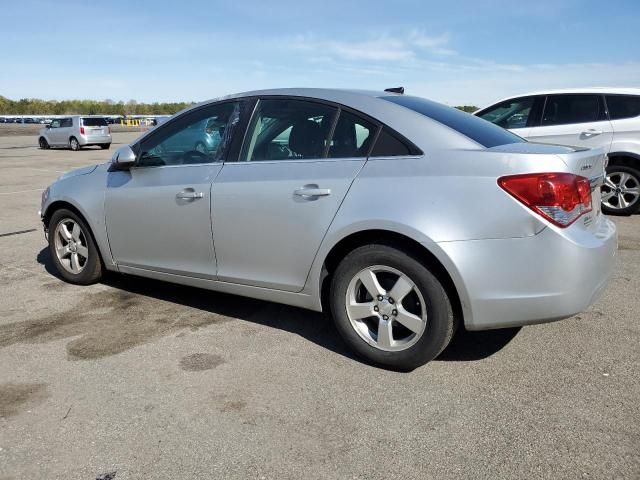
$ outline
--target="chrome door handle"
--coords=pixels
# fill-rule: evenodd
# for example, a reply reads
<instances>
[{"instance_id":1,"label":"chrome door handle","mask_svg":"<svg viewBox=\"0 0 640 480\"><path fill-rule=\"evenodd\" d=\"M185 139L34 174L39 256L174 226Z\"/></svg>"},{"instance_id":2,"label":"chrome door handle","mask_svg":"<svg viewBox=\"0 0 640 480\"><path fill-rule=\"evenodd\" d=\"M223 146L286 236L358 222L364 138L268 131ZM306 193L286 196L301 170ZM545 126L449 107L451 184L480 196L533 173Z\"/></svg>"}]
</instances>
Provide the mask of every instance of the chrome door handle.
<instances>
[{"instance_id":1,"label":"chrome door handle","mask_svg":"<svg viewBox=\"0 0 640 480\"><path fill-rule=\"evenodd\" d=\"M588 137L595 136L602 134L603 132L602 130L590 129L587 130L580 133L583 133L581 134Z\"/></svg>"},{"instance_id":2,"label":"chrome door handle","mask_svg":"<svg viewBox=\"0 0 640 480\"><path fill-rule=\"evenodd\" d=\"M328 196L332 193L330 189L325 189L314 187L315 188L309 187L302 187L294 191L294 195L303 197L307 198L312 197Z\"/></svg>"},{"instance_id":3,"label":"chrome door handle","mask_svg":"<svg viewBox=\"0 0 640 480\"><path fill-rule=\"evenodd\" d=\"M202 192L188 191L185 190L177 194L176 197L178 199L196 199L203 198L203 195L204 196Z\"/></svg>"}]
</instances>

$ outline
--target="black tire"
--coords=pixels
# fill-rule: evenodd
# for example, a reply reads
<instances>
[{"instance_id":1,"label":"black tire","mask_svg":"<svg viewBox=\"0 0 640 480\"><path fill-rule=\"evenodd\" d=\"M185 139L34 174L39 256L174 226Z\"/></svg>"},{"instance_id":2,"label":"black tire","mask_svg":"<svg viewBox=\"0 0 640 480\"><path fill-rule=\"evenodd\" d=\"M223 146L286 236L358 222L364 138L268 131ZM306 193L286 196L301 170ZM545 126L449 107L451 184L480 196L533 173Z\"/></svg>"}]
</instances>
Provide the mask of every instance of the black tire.
<instances>
[{"instance_id":1,"label":"black tire","mask_svg":"<svg viewBox=\"0 0 640 480\"><path fill-rule=\"evenodd\" d=\"M405 371L414 369L436 358L448 345L455 331L456 321L448 295L440 282L419 260L395 248L383 245L367 245L353 250L341 262L333 275L330 293L330 301L332 314L336 327L345 341L357 354L374 363ZM373 266L390 267L407 276L413 283L424 300L427 317L426 326L422 335L415 343L401 351L385 351L369 343L357 333L347 314L347 293L352 280L360 271ZM377 322L379 317L374 317L373 322Z\"/></svg>"},{"instance_id":2,"label":"black tire","mask_svg":"<svg viewBox=\"0 0 640 480\"><path fill-rule=\"evenodd\" d=\"M39 140L39 148L45 150L50 148L49 144L48 143L44 137L40 137Z\"/></svg>"},{"instance_id":3,"label":"black tire","mask_svg":"<svg viewBox=\"0 0 640 480\"><path fill-rule=\"evenodd\" d=\"M77 151L81 150L82 147L81 146L76 138L77 137L70 137L69 142L69 146L72 151Z\"/></svg>"},{"instance_id":4,"label":"black tire","mask_svg":"<svg viewBox=\"0 0 640 480\"><path fill-rule=\"evenodd\" d=\"M103 272L103 266L101 258L91 232L85 221L78 215L72 211L65 209L59 209L54 212L49 222L48 228L48 232L49 249L53 262L61 276L67 281L74 284L85 285L96 283L102 278ZM88 256L79 273L71 273L61 262L56 251L56 238L58 225L69 220L79 224L81 231L81 239L88 252Z\"/></svg>"},{"instance_id":5,"label":"black tire","mask_svg":"<svg viewBox=\"0 0 640 480\"><path fill-rule=\"evenodd\" d=\"M634 197L628 194L624 196L625 200L632 202L626 207L618 207L619 203L619 197L612 188L605 184L602 188L602 194L603 198L602 207L603 212L610 215L632 215L640 210L640 194ZM640 170L626 165L615 164L608 166L606 170L607 174L607 178L620 181L620 174L628 174L630 177L626 184L640 188ZM613 197L609 200L606 199L606 195L613 192ZM609 205L604 204L608 201Z\"/></svg>"},{"instance_id":6,"label":"black tire","mask_svg":"<svg viewBox=\"0 0 640 480\"><path fill-rule=\"evenodd\" d=\"M100 148L104 150L108 150L109 149L111 144L109 143L107 144L102 144L101 143Z\"/></svg>"}]
</instances>

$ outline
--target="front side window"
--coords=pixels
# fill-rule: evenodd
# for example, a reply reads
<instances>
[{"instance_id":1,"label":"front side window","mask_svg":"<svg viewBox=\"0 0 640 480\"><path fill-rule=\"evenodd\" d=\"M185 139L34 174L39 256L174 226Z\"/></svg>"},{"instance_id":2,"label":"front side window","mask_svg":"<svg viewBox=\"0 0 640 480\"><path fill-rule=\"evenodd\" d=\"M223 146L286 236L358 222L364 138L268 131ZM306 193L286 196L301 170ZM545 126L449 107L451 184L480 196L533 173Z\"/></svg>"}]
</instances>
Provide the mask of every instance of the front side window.
<instances>
[{"instance_id":1,"label":"front side window","mask_svg":"<svg viewBox=\"0 0 640 480\"><path fill-rule=\"evenodd\" d=\"M332 137L328 154L328 158L343 158L366 157L370 149L376 133L377 126L370 122L350 112L342 110L339 115L339 118Z\"/></svg>"},{"instance_id":2,"label":"front side window","mask_svg":"<svg viewBox=\"0 0 640 480\"><path fill-rule=\"evenodd\" d=\"M60 128L61 121L58 119L54 119L56 120L52 120L50 124L50 128Z\"/></svg>"},{"instance_id":3,"label":"front side window","mask_svg":"<svg viewBox=\"0 0 640 480\"><path fill-rule=\"evenodd\" d=\"M594 122L600 120L599 100L597 95L549 95L547 99L545 106L541 124L543 126L571 124Z\"/></svg>"},{"instance_id":4,"label":"front side window","mask_svg":"<svg viewBox=\"0 0 640 480\"><path fill-rule=\"evenodd\" d=\"M182 165L208 163L222 161L229 147L234 133L240 121L242 102L229 102L205 107L180 117L158 128L157 132L140 144L137 166L151 166Z\"/></svg>"},{"instance_id":5,"label":"front side window","mask_svg":"<svg viewBox=\"0 0 640 480\"><path fill-rule=\"evenodd\" d=\"M478 115L481 118L495 124L507 129L522 128L526 127L534 102L534 97L525 97L505 101L488 108Z\"/></svg>"},{"instance_id":6,"label":"front side window","mask_svg":"<svg viewBox=\"0 0 640 480\"><path fill-rule=\"evenodd\" d=\"M283 99L262 99L258 104L245 138L245 143L241 157L242 161L294 160L323 158L328 144L328 139L337 109L327 105L303 100Z\"/></svg>"},{"instance_id":7,"label":"front side window","mask_svg":"<svg viewBox=\"0 0 640 480\"><path fill-rule=\"evenodd\" d=\"M637 117L640 116L640 96L626 95L607 95L606 100L610 119L613 120Z\"/></svg>"}]
</instances>

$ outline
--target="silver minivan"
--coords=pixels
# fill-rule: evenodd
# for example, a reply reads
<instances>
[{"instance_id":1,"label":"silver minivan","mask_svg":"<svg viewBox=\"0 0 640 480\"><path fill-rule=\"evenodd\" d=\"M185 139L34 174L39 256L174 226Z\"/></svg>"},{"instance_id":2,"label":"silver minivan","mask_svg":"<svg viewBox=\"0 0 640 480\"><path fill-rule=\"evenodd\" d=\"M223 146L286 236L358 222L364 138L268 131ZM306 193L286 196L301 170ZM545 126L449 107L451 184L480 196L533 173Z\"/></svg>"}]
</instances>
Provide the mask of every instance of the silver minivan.
<instances>
[{"instance_id":1,"label":"silver minivan","mask_svg":"<svg viewBox=\"0 0 640 480\"><path fill-rule=\"evenodd\" d=\"M111 130L105 118L100 116L81 116L78 115L54 119L46 128L40 130L38 143L41 149L46 149L53 147L67 147L74 151L80 150L82 147L95 145L99 146L103 149L108 149L112 143Z\"/></svg>"}]
</instances>

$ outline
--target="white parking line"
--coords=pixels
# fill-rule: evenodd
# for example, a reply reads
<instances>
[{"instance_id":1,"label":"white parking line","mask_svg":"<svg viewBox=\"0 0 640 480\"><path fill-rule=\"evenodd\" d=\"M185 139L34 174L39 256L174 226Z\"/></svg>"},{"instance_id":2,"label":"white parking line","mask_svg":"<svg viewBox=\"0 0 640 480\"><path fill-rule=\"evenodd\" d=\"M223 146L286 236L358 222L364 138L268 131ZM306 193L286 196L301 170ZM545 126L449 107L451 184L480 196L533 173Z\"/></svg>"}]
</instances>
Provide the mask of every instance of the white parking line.
<instances>
[{"instance_id":1,"label":"white parking line","mask_svg":"<svg viewBox=\"0 0 640 480\"><path fill-rule=\"evenodd\" d=\"M35 192L40 192L44 191L45 187L38 189L26 190L10 192L0 192L0 195L9 195L22 193Z\"/></svg>"}]
</instances>

